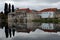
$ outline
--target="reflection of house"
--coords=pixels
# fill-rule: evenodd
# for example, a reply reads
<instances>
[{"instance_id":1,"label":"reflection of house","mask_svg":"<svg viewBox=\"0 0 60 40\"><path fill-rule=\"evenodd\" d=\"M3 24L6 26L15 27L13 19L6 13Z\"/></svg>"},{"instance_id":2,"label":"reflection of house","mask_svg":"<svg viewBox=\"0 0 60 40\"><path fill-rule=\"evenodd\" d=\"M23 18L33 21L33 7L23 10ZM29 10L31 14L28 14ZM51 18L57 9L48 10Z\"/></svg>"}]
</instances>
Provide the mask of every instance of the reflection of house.
<instances>
[{"instance_id":1,"label":"reflection of house","mask_svg":"<svg viewBox=\"0 0 60 40\"><path fill-rule=\"evenodd\" d=\"M44 24L44 22L40 27L39 25L39 29L43 30L45 32L60 32L60 23L57 24L57 23L52 24L50 23L45 24L47 23ZM47 26L47 24L48 24L48 25Z\"/></svg>"},{"instance_id":2,"label":"reflection of house","mask_svg":"<svg viewBox=\"0 0 60 40\"><path fill-rule=\"evenodd\" d=\"M53 30L54 28L52 23L42 23L41 27L40 28L49 30Z\"/></svg>"},{"instance_id":3,"label":"reflection of house","mask_svg":"<svg viewBox=\"0 0 60 40\"><path fill-rule=\"evenodd\" d=\"M58 32L55 30L47 30L41 29L45 32Z\"/></svg>"},{"instance_id":4,"label":"reflection of house","mask_svg":"<svg viewBox=\"0 0 60 40\"><path fill-rule=\"evenodd\" d=\"M18 27L18 26L17 24L16 31L19 32L25 32L30 33L28 32L34 31L39 28L37 27L41 25L41 23L32 23L34 24L31 23L32 26L27 26L27 28L24 26L25 27L21 26L23 27ZM29 25L29 24L28 23L28 25Z\"/></svg>"},{"instance_id":5,"label":"reflection of house","mask_svg":"<svg viewBox=\"0 0 60 40\"><path fill-rule=\"evenodd\" d=\"M24 28L26 29L22 28L23 29L19 28L16 28L17 33L18 32L22 32L29 33L30 31L31 30Z\"/></svg>"},{"instance_id":6,"label":"reflection of house","mask_svg":"<svg viewBox=\"0 0 60 40\"><path fill-rule=\"evenodd\" d=\"M54 24L50 23L44 23L38 28L44 31L45 32L57 32L57 30L55 30L55 28Z\"/></svg>"},{"instance_id":7,"label":"reflection of house","mask_svg":"<svg viewBox=\"0 0 60 40\"><path fill-rule=\"evenodd\" d=\"M56 23L58 24L54 24L54 29L59 32L60 32L60 23Z\"/></svg>"}]
</instances>

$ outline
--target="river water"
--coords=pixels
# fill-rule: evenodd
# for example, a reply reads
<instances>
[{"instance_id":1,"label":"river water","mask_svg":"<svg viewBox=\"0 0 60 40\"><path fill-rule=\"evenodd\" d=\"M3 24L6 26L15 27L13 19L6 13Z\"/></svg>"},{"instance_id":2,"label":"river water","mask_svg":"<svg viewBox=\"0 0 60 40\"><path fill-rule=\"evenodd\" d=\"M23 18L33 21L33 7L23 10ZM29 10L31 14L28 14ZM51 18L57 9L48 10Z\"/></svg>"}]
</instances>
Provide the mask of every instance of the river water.
<instances>
[{"instance_id":1,"label":"river water","mask_svg":"<svg viewBox=\"0 0 60 40\"><path fill-rule=\"evenodd\" d=\"M60 23L30 23L26 24L19 24L13 25L14 27L9 26L8 32L9 30L8 34L8 37L6 39L6 32L5 27L1 27L0 25L0 40L60 40ZM14 29L14 30L13 31L13 29Z\"/></svg>"}]
</instances>

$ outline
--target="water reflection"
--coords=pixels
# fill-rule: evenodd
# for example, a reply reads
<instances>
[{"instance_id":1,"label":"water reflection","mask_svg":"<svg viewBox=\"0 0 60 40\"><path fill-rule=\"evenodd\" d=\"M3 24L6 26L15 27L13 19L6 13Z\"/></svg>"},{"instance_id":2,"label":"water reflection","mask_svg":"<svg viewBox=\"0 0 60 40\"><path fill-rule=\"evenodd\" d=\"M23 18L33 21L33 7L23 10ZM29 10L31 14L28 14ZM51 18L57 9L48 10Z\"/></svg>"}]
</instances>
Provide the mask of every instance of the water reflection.
<instances>
[{"instance_id":1,"label":"water reflection","mask_svg":"<svg viewBox=\"0 0 60 40\"><path fill-rule=\"evenodd\" d=\"M43 23L40 28L42 30L46 32L60 32L60 23Z\"/></svg>"},{"instance_id":2,"label":"water reflection","mask_svg":"<svg viewBox=\"0 0 60 40\"><path fill-rule=\"evenodd\" d=\"M29 33L32 31L33 32L35 32L36 29L43 30L41 31L48 32L54 32L55 33L60 32L60 23L37 23L33 22L27 23L22 23L16 22L18 23L15 22L11 24L9 23L2 24L5 22L0 22L0 27L2 30L4 26L5 30L5 32L6 38L11 37L12 37L12 34L14 37L15 33L16 32Z\"/></svg>"},{"instance_id":3,"label":"water reflection","mask_svg":"<svg viewBox=\"0 0 60 40\"><path fill-rule=\"evenodd\" d=\"M9 35L11 38L12 34L14 37L15 33L15 28L14 27L16 26L12 26L12 28L8 27L10 26L5 26L5 34L7 39Z\"/></svg>"}]
</instances>

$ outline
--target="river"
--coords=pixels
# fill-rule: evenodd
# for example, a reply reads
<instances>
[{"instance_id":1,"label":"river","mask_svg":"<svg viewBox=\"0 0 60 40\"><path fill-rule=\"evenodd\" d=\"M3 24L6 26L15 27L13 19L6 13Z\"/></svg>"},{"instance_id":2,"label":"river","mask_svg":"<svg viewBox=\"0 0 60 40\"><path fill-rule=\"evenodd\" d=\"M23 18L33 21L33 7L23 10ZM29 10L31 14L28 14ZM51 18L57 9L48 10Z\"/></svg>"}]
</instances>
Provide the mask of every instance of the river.
<instances>
[{"instance_id":1,"label":"river","mask_svg":"<svg viewBox=\"0 0 60 40\"><path fill-rule=\"evenodd\" d=\"M0 40L59 40L60 38L60 23L35 23L31 22L33 23L23 24L16 24L15 26L11 27L9 26L8 32L9 30L8 35L7 39L6 37L6 32L5 27L1 27L0 25ZM13 29L14 29L14 30L13 31ZM10 32L11 32L11 33L10 34Z\"/></svg>"}]
</instances>

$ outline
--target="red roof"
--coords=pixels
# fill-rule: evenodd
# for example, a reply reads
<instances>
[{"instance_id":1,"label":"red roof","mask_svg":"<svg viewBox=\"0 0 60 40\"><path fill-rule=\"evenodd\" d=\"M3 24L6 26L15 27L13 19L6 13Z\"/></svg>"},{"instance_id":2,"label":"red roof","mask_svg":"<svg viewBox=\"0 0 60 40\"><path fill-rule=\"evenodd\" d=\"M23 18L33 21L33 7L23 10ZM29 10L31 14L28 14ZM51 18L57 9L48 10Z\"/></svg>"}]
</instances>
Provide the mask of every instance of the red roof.
<instances>
[{"instance_id":1,"label":"red roof","mask_svg":"<svg viewBox=\"0 0 60 40\"><path fill-rule=\"evenodd\" d=\"M50 12L48 11L53 12L54 12L58 9L56 8L46 8L48 9L44 9L39 12Z\"/></svg>"},{"instance_id":2,"label":"red roof","mask_svg":"<svg viewBox=\"0 0 60 40\"><path fill-rule=\"evenodd\" d=\"M22 11L32 12L33 11L28 8L23 8L15 11L19 12Z\"/></svg>"},{"instance_id":3,"label":"red roof","mask_svg":"<svg viewBox=\"0 0 60 40\"><path fill-rule=\"evenodd\" d=\"M23 9L19 9L22 10L29 10L29 8L21 8Z\"/></svg>"},{"instance_id":4,"label":"red roof","mask_svg":"<svg viewBox=\"0 0 60 40\"><path fill-rule=\"evenodd\" d=\"M54 12L58 9L56 8L46 8L48 9L44 9L40 11L37 11L38 14L42 12ZM16 12L25 11L30 13L31 12L33 11L28 8L23 8L21 9L16 10Z\"/></svg>"}]
</instances>

